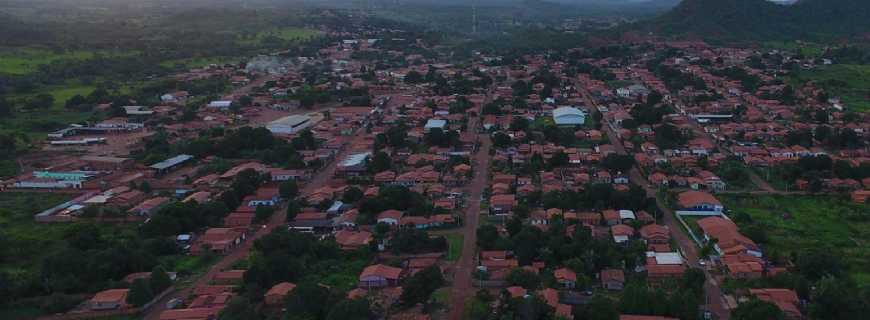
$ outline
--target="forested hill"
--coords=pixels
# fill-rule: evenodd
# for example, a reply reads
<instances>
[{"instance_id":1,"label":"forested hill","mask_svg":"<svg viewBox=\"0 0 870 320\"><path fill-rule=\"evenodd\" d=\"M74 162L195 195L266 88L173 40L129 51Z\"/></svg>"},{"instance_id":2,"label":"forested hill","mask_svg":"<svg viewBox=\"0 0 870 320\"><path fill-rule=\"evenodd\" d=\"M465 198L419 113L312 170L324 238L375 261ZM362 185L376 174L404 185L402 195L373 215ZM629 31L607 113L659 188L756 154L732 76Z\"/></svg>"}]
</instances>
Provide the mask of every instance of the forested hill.
<instances>
[{"instance_id":1,"label":"forested hill","mask_svg":"<svg viewBox=\"0 0 870 320\"><path fill-rule=\"evenodd\" d=\"M684 0L669 12L657 18L638 24L641 30L672 36L689 36L728 41L790 39L832 39L859 36L870 32L870 0L800 0L791 5L783 5L764 0Z\"/></svg>"}]
</instances>

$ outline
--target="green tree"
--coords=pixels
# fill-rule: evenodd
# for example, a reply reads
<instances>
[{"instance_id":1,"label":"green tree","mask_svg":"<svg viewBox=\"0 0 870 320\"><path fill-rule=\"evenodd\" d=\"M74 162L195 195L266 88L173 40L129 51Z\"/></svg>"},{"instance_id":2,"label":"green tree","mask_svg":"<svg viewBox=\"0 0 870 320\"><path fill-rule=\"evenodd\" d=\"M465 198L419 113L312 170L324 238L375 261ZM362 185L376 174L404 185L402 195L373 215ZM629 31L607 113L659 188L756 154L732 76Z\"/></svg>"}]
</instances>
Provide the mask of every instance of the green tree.
<instances>
[{"instance_id":1,"label":"green tree","mask_svg":"<svg viewBox=\"0 0 870 320\"><path fill-rule=\"evenodd\" d=\"M155 296L149 284L149 282L145 279L136 279L132 284L129 290L127 297L127 303L135 306L140 307L148 303Z\"/></svg>"},{"instance_id":2,"label":"green tree","mask_svg":"<svg viewBox=\"0 0 870 320\"><path fill-rule=\"evenodd\" d=\"M739 320L780 320L784 319L784 314L776 305L769 302L763 301L754 298L749 301L742 303L732 312L732 319Z\"/></svg>"},{"instance_id":3,"label":"green tree","mask_svg":"<svg viewBox=\"0 0 870 320\"><path fill-rule=\"evenodd\" d=\"M489 250L495 247L495 243L498 241L499 237L498 231L496 227L492 225L484 225L479 227L478 227L476 231L477 235L477 243L480 248L484 250Z\"/></svg>"},{"instance_id":4,"label":"green tree","mask_svg":"<svg viewBox=\"0 0 870 320\"><path fill-rule=\"evenodd\" d=\"M407 306L412 306L418 303L426 302L433 292L444 284L445 281L438 266L431 266L415 274L404 282L401 298L402 303Z\"/></svg>"},{"instance_id":5,"label":"green tree","mask_svg":"<svg viewBox=\"0 0 870 320\"><path fill-rule=\"evenodd\" d=\"M279 192L280 196L284 199L293 199L298 195L299 191L298 184L294 180L290 180L279 183Z\"/></svg>"},{"instance_id":6,"label":"green tree","mask_svg":"<svg viewBox=\"0 0 870 320\"><path fill-rule=\"evenodd\" d=\"M161 266L158 266L153 269L149 278L149 286L155 293L159 293L170 287L172 285L172 281L169 276Z\"/></svg>"},{"instance_id":7,"label":"green tree","mask_svg":"<svg viewBox=\"0 0 870 320\"><path fill-rule=\"evenodd\" d=\"M510 271L506 280L511 285L521 286L522 287L529 290L534 290L538 288L541 282L540 277L536 274L530 271L520 268L515 268Z\"/></svg>"},{"instance_id":8,"label":"green tree","mask_svg":"<svg viewBox=\"0 0 870 320\"><path fill-rule=\"evenodd\" d=\"M326 320L367 320L373 318L373 312L371 311L369 302L365 299L345 299L336 304L328 313Z\"/></svg>"},{"instance_id":9,"label":"green tree","mask_svg":"<svg viewBox=\"0 0 870 320\"><path fill-rule=\"evenodd\" d=\"M238 296L233 298L227 303L226 307L221 310L218 317L219 320L255 320L260 319L255 309L247 299L243 297Z\"/></svg>"},{"instance_id":10,"label":"green tree","mask_svg":"<svg viewBox=\"0 0 870 320\"><path fill-rule=\"evenodd\" d=\"M392 166L392 160L388 154L379 150L374 156L368 165L369 165L370 172L375 173L381 172L383 171L390 170Z\"/></svg>"}]
</instances>

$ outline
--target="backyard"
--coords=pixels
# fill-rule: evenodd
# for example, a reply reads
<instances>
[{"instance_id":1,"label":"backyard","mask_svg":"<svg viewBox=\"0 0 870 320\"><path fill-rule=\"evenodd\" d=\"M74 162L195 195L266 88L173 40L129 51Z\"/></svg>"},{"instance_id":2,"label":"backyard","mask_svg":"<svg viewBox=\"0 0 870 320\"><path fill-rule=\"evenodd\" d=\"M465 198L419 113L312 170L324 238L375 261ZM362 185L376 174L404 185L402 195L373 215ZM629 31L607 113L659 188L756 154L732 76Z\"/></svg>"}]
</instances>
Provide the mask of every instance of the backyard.
<instances>
[{"instance_id":1,"label":"backyard","mask_svg":"<svg viewBox=\"0 0 870 320\"><path fill-rule=\"evenodd\" d=\"M762 244L766 253L775 252L783 257L804 249L821 248L841 251L850 276L862 286L870 285L870 210L870 206L854 204L848 201L831 196L772 196L724 195L719 198L729 211L729 216L733 218L742 229L753 225L766 232L767 242ZM751 217L751 222L739 217L744 213Z\"/></svg>"}]
</instances>

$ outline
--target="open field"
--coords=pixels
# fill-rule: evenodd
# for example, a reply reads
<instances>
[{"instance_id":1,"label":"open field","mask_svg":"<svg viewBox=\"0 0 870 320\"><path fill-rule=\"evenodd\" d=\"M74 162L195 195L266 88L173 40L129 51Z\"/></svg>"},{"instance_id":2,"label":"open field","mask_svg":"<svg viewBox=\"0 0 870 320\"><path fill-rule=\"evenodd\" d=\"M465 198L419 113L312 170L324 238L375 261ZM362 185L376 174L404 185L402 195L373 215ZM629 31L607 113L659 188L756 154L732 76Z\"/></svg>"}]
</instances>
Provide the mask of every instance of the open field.
<instances>
[{"instance_id":1,"label":"open field","mask_svg":"<svg viewBox=\"0 0 870 320\"><path fill-rule=\"evenodd\" d=\"M732 219L738 212L746 213L752 218L752 222L739 222L741 227L753 224L761 226L769 238L769 243L762 245L768 253L774 251L783 256L808 248L832 248L842 252L851 277L863 286L870 285L870 234L870 206L853 204L847 201L828 196L760 196L724 195L719 198L730 212Z\"/></svg>"},{"instance_id":2,"label":"open field","mask_svg":"<svg viewBox=\"0 0 870 320\"><path fill-rule=\"evenodd\" d=\"M71 61L90 59L98 55L111 56L124 56L136 53L134 52L113 52L77 50L60 52L55 52L50 50L34 48L17 48L15 49L0 49L0 73L16 75L24 75L37 71L40 65L49 64L56 61L70 60Z\"/></svg>"},{"instance_id":3,"label":"open field","mask_svg":"<svg viewBox=\"0 0 870 320\"><path fill-rule=\"evenodd\" d=\"M844 64L821 67L816 70L798 73L792 80L793 82L802 83L806 81L814 81L824 88L830 93L832 97L840 97L847 110L862 112L870 111L870 65L848 65Z\"/></svg>"}]
</instances>

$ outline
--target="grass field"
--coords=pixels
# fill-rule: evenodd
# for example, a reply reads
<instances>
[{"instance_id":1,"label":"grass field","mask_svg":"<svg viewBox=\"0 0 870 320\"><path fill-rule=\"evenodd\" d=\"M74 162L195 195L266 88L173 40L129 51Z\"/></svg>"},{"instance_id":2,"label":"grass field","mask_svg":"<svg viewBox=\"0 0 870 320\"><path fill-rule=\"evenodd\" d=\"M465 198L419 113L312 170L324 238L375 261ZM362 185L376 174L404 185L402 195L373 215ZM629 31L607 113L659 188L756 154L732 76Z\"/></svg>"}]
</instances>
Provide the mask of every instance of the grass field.
<instances>
[{"instance_id":1,"label":"grass field","mask_svg":"<svg viewBox=\"0 0 870 320\"><path fill-rule=\"evenodd\" d=\"M16 75L25 75L36 71L40 65L51 63L55 61L68 60L84 60L92 58L99 54L110 56L121 56L134 54L134 52L100 52L80 50L60 52L54 52L49 50L34 48L17 48L15 49L0 49L0 73Z\"/></svg>"},{"instance_id":2,"label":"grass field","mask_svg":"<svg viewBox=\"0 0 870 320\"><path fill-rule=\"evenodd\" d=\"M461 257L464 237L462 234L455 233L447 234L446 236L448 243L449 249L448 247L447 260L450 261L456 261Z\"/></svg>"},{"instance_id":3,"label":"grass field","mask_svg":"<svg viewBox=\"0 0 870 320\"><path fill-rule=\"evenodd\" d=\"M238 63L240 59L239 58L225 57L205 57L201 58L195 58L185 59L171 60L165 61L160 63L161 66L169 68L174 68L180 65L187 69L204 67L213 64L218 64L218 65L230 63Z\"/></svg>"},{"instance_id":4,"label":"grass field","mask_svg":"<svg viewBox=\"0 0 870 320\"><path fill-rule=\"evenodd\" d=\"M865 112L870 111L870 65L846 65L845 64L822 67L816 70L801 72L792 78L792 82L798 84L808 81L815 81L828 91L831 95L840 97L847 110L851 110L859 112Z\"/></svg>"},{"instance_id":5,"label":"grass field","mask_svg":"<svg viewBox=\"0 0 870 320\"><path fill-rule=\"evenodd\" d=\"M744 212L750 215L754 223L763 227L769 238L769 243L765 245L765 251L773 250L785 256L793 252L808 248L831 248L842 251L850 275L862 286L870 285L870 206L857 204L827 196L754 196L724 195L719 198L730 211L733 218L736 212ZM787 212L791 218L783 217Z\"/></svg>"}]
</instances>

